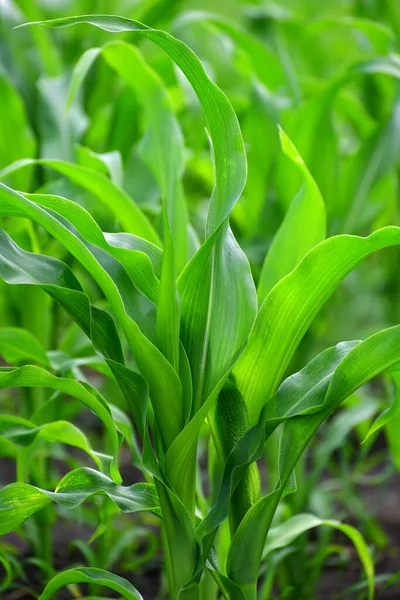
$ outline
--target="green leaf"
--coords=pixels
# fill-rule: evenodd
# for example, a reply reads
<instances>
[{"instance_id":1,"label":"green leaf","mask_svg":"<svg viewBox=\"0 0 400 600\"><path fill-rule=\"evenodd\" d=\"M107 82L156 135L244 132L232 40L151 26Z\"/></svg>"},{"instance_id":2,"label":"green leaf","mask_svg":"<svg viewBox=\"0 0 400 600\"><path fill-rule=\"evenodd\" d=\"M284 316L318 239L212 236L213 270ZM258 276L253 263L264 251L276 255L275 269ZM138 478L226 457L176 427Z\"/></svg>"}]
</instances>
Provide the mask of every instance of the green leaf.
<instances>
[{"instance_id":1,"label":"green leaf","mask_svg":"<svg viewBox=\"0 0 400 600\"><path fill-rule=\"evenodd\" d=\"M111 473L116 482L121 482L121 478L118 470L117 461L117 456L121 441L119 432L113 420L110 409L107 403L97 390L85 382L79 382L73 379L60 378L53 375L44 369L30 365L17 368L9 368L5 367L0 369L0 389L15 387L44 387L59 391L78 399L98 416L105 426L109 434L111 443L113 460Z\"/></svg>"},{"instance_id":2,"label":"green leaf","mask_svg":"<svg viewBox=\"0 0 400 600\"><path fill-rule=\"evenodd\" d=\"M170 478L174 486L188 501L195 486L195 473L193 465L196 459L196 445L201 426L228 375L244 348L255 316L256 304L255 290L248 262L238 245L229 227L223 225L209 237L184 270L178 281L178 289L182 302L181 339L191 367L193 386L192 418L170 446L166 458L166 464Z\"/></svg>"},{"instance_id":3,"label":"green leaf","mask_svg":"<svg viewBox=\"0 0 400 600\"><path fill-rule=\"evenodd\" d=\"M346 185L343 194L347 213L344 217L343 231L351 233L360 230L363 224L363 219L360 223L360 213L365 210L366 202L369 194L376 183L396 167L400 161L399 129L400 125L400 98L396 98L395 102L389 119L380 126L369 136L349 162L347 170L343 174Z\"/></svg>"},{"instance_id":4,"label":"green leaf","mask_svg":"<svg viewBox=\"0 0 400 600\"><path fill-rule=\"evenodd\" d=\"M327 467L328 462L334 451L342 446L345 442L346 438L355 427L360 423L370 420L376 413L379 406L377 400L361 398L359 403L349 408L347 407L331 420L327 429L325 430L323 438L315 449L313 460L313 470L308 479L307 485L311 488L318 480L322 472Z\"/></svg>"},{"instance_id":5,"label":"green leaf","mask_svg":"<svg viewBox=\"0 0 400 600\"><path fill-rule=\"evenodd\" d=\"M245 351L234 371L237 385L248 405L251 422L256 423L264 404L276 389L298 345L317 313L339 284L364 258L374 251L400 244L400 228L388 227L379 230L366 238L342 235L329 238L312 249L294 270L278 283L271 291L260 308Z\"/></svg>"},{"instance_id":6,"label":"green leaf","mask_svg":"<svg viewBox=\"0 0 400 600\"><path fill-rule=\"evenodd\" d=\"M13 363L28 360L39 363L44 366L49 366L49 360L43 347L37 339L28 331L24 329L15 327L2 327L0 330L0 353L9 363Z\"/></svg>"},{"instance_id":7,"label":"green leaf","mask_svg":"<svg viewBox=\"0 0 400 600\"><path fill-rule=\"evenodd\" d=\"M148 306L143 312L143 305L133 304L134 297L129 278L118 262L108 255L85 244L75 232L69 223L55 217L53 211L47 211L0 183L0 194L11 205L40 224L64 246L88 271L100 286L106 297L123 330L141 372L149 384L150 396L155 409L155 413L163 444L167 448L175 438L184 425L184 417L182 409L182 389L180 381L173 368L147 336L133 319L137 317L141 308L147 325L148 319ZM169 404L165 403L165 389L169 389Z\"/></svg>"},{"instance_id":8,"label":"green leaf","mask_svg":"<svg viewBox=\"0 0 400 600\"><path fill-rule=\"evenodd\" d=\"M178 282L178 288L182 302L181 339L187 353L192 372L194 395L194 412L196 412L213 392L233 366L245 346L256 313L255 289L247 259L237 243L229 227L225 224L215 232L203 245L190 262L181 275Z\"/></svg>"},{"instance_id":9,"label":"green leaf","mask_svg":"<svg viewBox=\"0 0 400 600\"><path fill-rule=\"evenodd\" d=\"M325 208L321 194L316 183L289 137L280 128L280 137L283 151L299 169L303 177L303 186L292 202L278 231L273 240L263 265L257 291L259 303L263 302L274 285L295 268L308 251L320 242L324 240L326 235L326 219Z\"/></svg>"},{"instance_id":10,"label":"green leaf","mask_svg":"<svg viewBox=\"0 0 400 600\"><path fill-rule=\"evenodd\" d=\"M334 193L337 188L337 179L340 174L337 167L337 157L339 152L337 136L333 126L331 113L337 94L348 84L359 79L361 75L370 75L383 74L398 79L400 78L400 62L398 56L393 53L388 56L380 56L364 62L352 64L329 81L318 94L312 95L309 101L303 104L298 113L294 130L296 134L294 140L298 149L319 185L328 208L328 212L337 217L338 195ZM368 178L364 180L362 171L359 171L360 178L369 186ZM371 169L367 169L367 174L374 171L374 164ZM349 200L354 201L354 194L350 194ZM357 219L357 213L353 213L352 218ZM379 152L375 158L380 161ZM318 153L314 149L318 147ZM285 173L281 174L285 179ZM365 193L360 189L361 194Z\"/></svg>"},{"instance_id":11,"label":"green leaf","mask_svg":"<svg viewBox=\"0 0 400 600\"><path fill-rule=\"evenodd\" d=\"M82 165L99 171L108 175L113 183L120 188L123 186L123 166L121 154L118 150L104 153L97 153L87 147L76 144L77 162Z\"/></svg>"},{"instance_id":12,"label":"green leaf","mask_svg":"<svg viewBox=\"0 0 400 600\"><path fill-rule=\"evenodd\" d=\"M180 271L186 262L188 250L188 217L181 179L183 168L183 140L179 125L173 112L169 95L156 72L152 70L135 47L124 42L118 41L107 44L101 49L96 48L86 51L77 64L72 75L70 101L96 58L101 53L110 65L134 91L144 108L148 122L145 136L140 146L140 152L156 178L162 194L166 202L168 215L173 235Z\"/></svg>"},{"instance_id":13,"label":"green leaf","mask_svg":"<svg viewBox=\"0 0 400 600\"><path fill-rule=\"evenodd\" d=\"M182 42L163 31L152 29L139 22L123 17L104 15L84 15L43 21L36 23L49 27L62 27L85 23L90 24L110 32L116 33L129 31L153 41L167 52L189 80L205 111L210 130L214 153L216 180L215 190L211 202L208 223L208 232L214 231L219 226L229 214L239 197L244 187L246 175L246 162L244 146L236 116L232 107L221 90L209 79L200 61L192 51Z\"/></svg>"},{"instance_id":14,"label":"green leaf","mask_svg":"<svg viewBox=\"0 0 400 600\"><path fill-rule=\"evenodd\" d=\"M168 547L168 559L172 566L173 588L171 592L172 597L177 597L180 590L191 582L192 578L195 574L195 570L198 562L198 546L196 538L194 521L186 507L176 494L166 485L157 478L155 482L160 502ZM181 598L185 597L184 592Z\"/></svg>"},{"instance_id":15,"label":"green leaf","mask_svg":"<svg viewBox=\"0 0 400 600\"><path fill-rule=\"evenodd\" d=\"M181 301L176 287L175 254L172 236L166 212L163 206L164 240L164 246L162 267L160 287L160 291L157 304L157 319L156 323L159 348L177 372L179 373L180 333Z\"/></svg>"},{"instance_id":16,"label":"green leaf","mask_svg":"<svg viewBox=\"0 0 400 600\"><path fill-rule=\"evenodd\" d=\"M149 298L152 302L156 303L159 289L159 281L155 274L155 263L157 270L161 261L162 253L158 247L145 240L129 234L107 234L103 233L97 223L85 209L74 202L58 196L37 194L23 194L26 198L66 218L86 241L102 249L119 261L124 267L132 282L138 290ZM0 211L9 213L14 209L14 214L22 216L25 212L3 204Z\"/></svg>"},{"instance_id":17,"label":"green leaf","mask_svg":"<svg viewBox=\"0 0 400 600\"><path fill-rule=\"evenodd\" d=\"M37 437L46 441L67 444L79 448L88 454L94 461L99 469L101 467L101 461L92 449L88 440L81 430L72 424L66 421L56 421L38 426L31 422L20 417L9 415L0 415L0 436L13 442L14 444L24 446L30 446Z\"/></svg>"},{"instance_id":18,"label":"green leaf","mask_svg":"<svg viewBox=\"0 0 400 600\"><path fill-rule=\"evenodd\" d=\"M88 72L101 52L102 48L91 48L83 54L75 65L68 92L67 105L67 109L71 108L71 106Z\"/></svg>"},{"instance_id":19,"label":"green leaf","mask_svg":"<svg viewBox=\"0 0 400 600\"><path fill-rule=\"evenodd\" d=\"M300 403L296 400L294 406L298 414L286 422L281 433L279 456L280 478L273 492L260 500L247 512L232 541L227 562L227 574L237 583L252 590L256 584L259 566L266 538L277 506L298 460L319 427L338 405L366 382L377 375L391 369L399 360L400 352L400 325L377 333L357 345L338 362L336 357L333 372L331 362L332 358L327 350L306 368L309 372L309 376L317 380L317 385L311 386L307 378L300 378L301 387L307 391ZM373 579L371 572L367 572L369 583L369 597L373 598ZM276 403L276 409L270 407L268 402L265 410L272 416L281 405ZM295 383L296 375L286 381ZM315 368L321 361L322 371ZM299 391L294 387L294 399ZM327 377L326 369L330 370L331 375ZM290 385L288 389L290 402Z\"/></svg>"},{"instance_id":20,"label":"green leaf","mask_svg":"<svg viewBox=\"0 0 400 600\"><path fill-rule=\"evenodd\" d=\"M246 144L248 164L248 176L244 193L239 203L235 206L233 215L241 230L250 240L259 233L265 235L265 226L263 218L267 200L274 181L275 165L280 148L278 129L279 114L275 97L265 88L255 80L252 86L250 100L251 108L244 117L242 125L243 134Z\"/></svg>"},{"instance_id":21,"label":"green leaf","mask_svg":"<svg viewBox=\"0 0 400 600\"><path fill-rule=\"evenodd\" d=\"M297 416L311 408L316 410L320 408L321 397L326 391L330 380L336 368L345 355L352 350L358 342L346 342L324 351L299 372L286 379L271 399L265 404L257 424L246 431L236 443L226 461L222 480L217 500L215 504L198 527L198 537L204 538L211 533L226 517L228 513L229 500L241 479L248 465L262 457L265 441L280 423Z\"/></svg>"},{"instance_id":22,"label":"green leaf","mask_svg":"<svg viewBox=\"0 0 400 600\"><path fill-rule=\"evenodd\" d=\"M379 22L364 18L348 16L329 16L316 19L307 25L310 33L317 34L324 33L326 29L338 27L357 30L365 34L374 45L380 54L386 54L389 50L390 45L392 45L394 40L394 35L392 30Z\"/></svg>"},{"instance_id":23,"label":"green leaf","mask_svg":"<svg viewBox=\"0 0 400 600\"><path fill-rule=\"evenodd\" d=\"M159 502L154 485L145 483L137 483L127 487L118 485L105 475L89 468L79 468L67 474L59 483L55 491L51 492L23 483L13 483L8 485L0 490L0 535L5 534L15 530L32 515L53 501L57 504L67 509L73 509L77 507L83 502L97 494L108 496L118 507L122 512L137 512L148 511L160 516Z\"/></svg>"},{"instance_id":24,"label":"green leaf","mask_svg":"<svg viewBox=\"0 0 400 600\"><path fill-rule=\"evenodd\" d=\"M374 573L374 567L372 558L366 542L360 532L354 527L350 525L341 523L336 520L321 519L311 514L298 514L281 523L270 530L264 550L263 558L265 558L269 553L289 545L300 535L316 527L326 526L338 530L348 537L355 547L366 574L369 584L370 593L373 585Z\"/></svg>"},{"instance_id":25,"label":"green leaf","mask_svg":"<svg viewBox=\"0 0 400 600\"><path fill-rule=\"evenodd\" d=\"M36 147L36 143L26 116L24 103L4 73L0 72L0 112L8 117L3 119L2 126L2 134L0 142L0 169L20 158L30 158L35 155ZM16 173L10 180L13 186L23 188L27 188L30 183L32 173L31 169L25 173Z\"/></svg>"},{"instance_id":26,"label":"green leaf","mask_svg":"<svg viewBox=\"0 0 400 600\"><path fill-rule=\"evenodd\" d=\"M247 407L241 395L233 383L228 379L218 396L214 410L210 411L208 419L215 447L217 451L218 461L215 467L213 488L218 489L220 485L219 480L223 473L223 468L236 444L249 428ZM260 497L260 475L256 463L252 463L247 470L242 481L233 494L230 503L229 515L231 532L231 536L247 511Z\"/></svg>"},{"instance_id":27,"label":"green leaf","mask_svg":"<svg viewBox=\"0 0 400 600\"><path fill-rule=\"evenodd\" d=\"M143 600L143 598L133 585L121 577L104 570L95 568L85 568L81 567L68 570L58 574L52 578L41 595L38 600L51 600L60 588L73 584L86 583L100 585L115 591L127 600Z\"/></svg>"},{"instance_id":28,"label":"green leaf","mask_svg":"<svg viewBox=\"0 0 400 600\"><path fill-rule=\"evenodd\" d=\"M99 200L105 204L127 232L137 235L155 244L160 245L159 237L145 215L133 200L122 189L118 187L106 176L93 169L61 160L41 159L22 159L11 164L0 172L0 179L5 179L27 166L38 164L49 167L69 178L73 182L94 194Z\"/></svg>"},{"instance_id":29,"label":"green leaf","mask_svg":"<svg viewBox=\"0 0 400 600\"><path fill-rule=\"evenodd\" d=\"M387 440L388 446L395 468L400 472L400 442L398 433L400 424L400 411L393 411L390 415L390 420L387 420L385 424L385 435ZM396 399L393 405L397 405L397 400L399 393L396 388ZM383 413L382 418L384 418L387 413Z\"/></svg>"},{"instance_id":30,"label":"green leaf","mask_svg":"<svg viewBox=\"0 0 400 600\"><path fill-rule=\"evenodd\" d=\"M69 268L63 263L53 258L27 252L19 248L5 233L0 230L0 275L7 283L39 285L59 303L92 340L96 350L104 356L110 368L119 384L134 418L140 434L143 439L146 414L148 387L146 381L138 374L124 366L124 359L120 340L116 328L115 323L109 313L91 305L87 296L81 290L79 283Z\"/></svg>"},{"instance_id":31,"label":"green leaf","mask_svg":"<svg viewBox=\"0 0 400 600\"><path fill-rule=\"evenodd\" d=\"M246 174L246 160L243 142L235 113L225 96L208 78L199 60L183 43L164 32L153 30L135 21L118 17L90 15L81 17L54 20L43 24L52 27L63 26L87 22L109 31L130 31L149 38L166 50L190 81L205 111L210 131L214 155L216 184L210 204L207 229L209 234L215 233L201 249L184 271L178 288L182 299L182 340L193 372L194 367L199 374L193 377L195 392L193 404L194 412L223 383L223 379L231 368L242 350L255 315L255 299L254 288L247 260L236 243L226 223L226 219L243 190ZM171 460L169 477L181 496L192 506L193 474L188 478L190 485L183 485L187 480ZM192 469L194 445L202 421L199 417L188 433L187 438L192 440L190 451L187 458L182 458L187 470ZM170 435L179 454L187 447L176 433L176 428L169 427ZM199 342L195 343L195 334L200 327L202 331ZM207 362L213 360L210 371L206 370ZM198 298L194 298L193 291L198 288ZM224 278L219 277L220 272L227 273ZM161 412L161 408L155 411L158 417Z\"/></svg>"},{"instance_id":32,"label":"green leaf","mask_svg":"<svg viewBox=\"0 0 400 600\"><path fill-rule=\"evenodd\" d=\"M0 549L0 563L3 567L4 573L0 582L0 591L6 591L9 587L13 580L13 569L10 561L7 555L4 551Z\"/></svg>"},{"instance_id":33,"label":"green leaf","mask_svg":"<svg viewBox=\"0 0 400 600\"><path fill-rule=\"evenodd\" d=\"M188 252L188 213L181 179L183 171L183 139L179 124L174 114L168 93L157 73L147 65L141 54L134 46L121 42L114 42L104 46L103 53L106 60L123 78L128 85L132 87L144 109L148 122L145 136L140 145L140 153L156 179L165 202L175 248L177 267L179 273L187 262Z\"/></svg>"},{"instance_id":34,"label":"green leaf","mask_svg":"<svg viewBox=\"0 0 400 600\"><path fill-rule=\"evenodd\" d=\"M193 23L197 25L200 23L211 28L211 26L226 35L242 50L247 54L253 68L254 73L266 88L274 90L280 87L284 82L284 73L279 60L269 47L256 36L251 34L236 23L224 17L214 13L197 10L186 12L179 16L175 25L178 30Z\"/></svg>"},{"instance_id":35,"label":"green leaf","mask_svg":"<svg viewBox=\"0 0 400 600\"><path fill-rule=\"evenodd\" d=\"M219 588L222 592L225 598L232 600L246 600L246 596L240 587L231 580L225 576L217 569L208 565L207 568L210 572L217 583Z\"/></svg>"}]
</instances>

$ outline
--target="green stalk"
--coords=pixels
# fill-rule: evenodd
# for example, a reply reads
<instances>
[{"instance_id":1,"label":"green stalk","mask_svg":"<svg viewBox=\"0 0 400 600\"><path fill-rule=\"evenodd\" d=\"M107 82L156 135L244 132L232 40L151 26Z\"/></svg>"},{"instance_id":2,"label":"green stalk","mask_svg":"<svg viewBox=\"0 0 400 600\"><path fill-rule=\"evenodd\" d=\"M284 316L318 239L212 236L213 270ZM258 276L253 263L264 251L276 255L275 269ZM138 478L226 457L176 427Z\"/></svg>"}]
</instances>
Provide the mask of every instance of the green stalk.
<instances>
[{"instance_id":1,"label":"green stalk","mask_svg":"<svg viewBox=\"0 0 400 600\"><path fill-rule=\"evenodd\" d=\"M53 548L52 525L54 510L52 506L46 506L38 515L37 521L41 537L41 557L48 565L53 566Z\"/></svg>"},{"instance_id":2,"label":"green stalk","mask_svg":"<svg viewBox=\"0 0 400 600\"><path fill-rule=\"evenodd\" d=\"M199 586L199 600L216 600L218 593L218 587L214 579L209 571L205 570L201 579Z\"/></svg>"},{"instance_id":3,"label":"green stalk","mask_svg":"<svg viewBox=\"0 0 400 600\"><path fill-rule=\"evenodd\" d=\"M31 450L28 448L22 448L17 452L16 467L16 478L17 482L26 482L28 477L28 471L27 467L28 461L28 452Z\"/></svg>"},{"instance_id":4,"label":"green stalk","mask_svg":"<svg viewBox=\"0 0 400 600\"><path fill-rule=\"evenodd\" d=\"M194 583L188 588L182 591L178 594L177 599L182 600L200 600L200 587L198 583Z\"/></svg>"},{"instance_id":5,"label":"green stalk","mask_svg":"<svg viewBox=\"0 0 400 600\"><path fill-rule=\"evenodd\" d=\"M42 343L45 348L49 348L52 325L52 311L53 301L41 289L31 286L28 290L24 289L24 297L27 303L21 306L22 314L22 324L28 330ZM46 489L48 485L47 477L49 464L45 452L40 452L36 458L33 472L29 473L29 456L32 451L32 447L23 449L18 453L17 468L18 481L27 482L31 475L34 482L38 487ZM54 511L53 506L48 506L35 517L41 537L41 558L52 566L53 562L53 549L52 526ZM31 388L26 390L27 400L27 407L29 411L28 419L41 408L45 402L47 391L43 388ZM34 242L33 247L36 252L40 250Z\"/></svg>"},{"instance_id":6,"label":"green stalk","mask_svg":"<svg viewBox=\"0 0 400 600\"><path fill-rule=\"evenodd\" d=\"M166 573L168 590L171 592L174 588L174 578L172 569L171 560L169 549L168 541L165 527L163 521L161 524L161 542L163 551L164 567L164 572Z\"/></svg>"},{"instance_id":7,"label":"green stalk","mask_svg":"<svg viewBox=\"0 0 400 600\"><path fill-rule=\"evenodd\" d=\"M256 463L252 463L247 469L243 477L231 498L229 510L229 520L231 535L232 538L242 520L247 512L251 507L260 498L260 474Z\"/></svg>"},{"instance_id":8,"label":"green stalk","mask_svg":"<svg viewBox=\"0 0 400 600\"><path fill-rule=\"evenodd\" d=\"M245 593L246 597L247 600L257 600L257 583L253 584L249 584L242 587L243 592Z\"/></svg>"},{"instance_id":9,"label":"green stalk","mask_svg":"<svg viewBox=\"0 0 400 600\"><path fill-rule=\"evenodd\" d=\"M109 550L112 546L113 542L112 517L107 515L104 519L104 531L103 535L99 538L99 567L103 569L107 569L108 564L108 560Z\"/></svg>"},{"instance_id":10,"label":"green stalk","mask_svg":"<svg viewBox=\"0 0 400 600\"><path fill-rule=\"evenodd\" d=\"M156 486L163 515L163 532L162 539L168 582L169 592L171 600L199 600L199 587L198 582L193 583L186 589L182 590L191 580L195 571L197 554L195 533L189 525L190 517L186 509L177 496L160 481L155 479Z\"/></svg>"},{"instance_id":11,"label":"green stalk","mask_svg":"<svg viewBox=\"0 0 400 600\"><path fill-rule=\"evenodd\" d=\"M272 567L268 570L261 589L259 596L259 600L268 600L270 599L274 582L276 576L277 566L270 566Z\"/></svg>"}]
</instances>

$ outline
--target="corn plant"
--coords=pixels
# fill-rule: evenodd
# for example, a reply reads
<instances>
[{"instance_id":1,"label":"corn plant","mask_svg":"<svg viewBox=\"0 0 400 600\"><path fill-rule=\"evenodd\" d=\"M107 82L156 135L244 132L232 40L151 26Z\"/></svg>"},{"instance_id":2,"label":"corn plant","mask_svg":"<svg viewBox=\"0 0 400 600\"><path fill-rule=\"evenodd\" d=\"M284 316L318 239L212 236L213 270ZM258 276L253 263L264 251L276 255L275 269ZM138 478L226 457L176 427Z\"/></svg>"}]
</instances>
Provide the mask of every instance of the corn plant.
<instances>
[{"instance_id":1,"label":"corn plant","mask_svg":"<svg viewBox=\"0 0 400 600\"><path fill-rule=\"evenodd\" d=\"M289 363L315 316L344 278L371 253L400 243L400 228L387 226L366 237L343 235L326 238L325 206L319 189L291 140L280 130L283 152L298 168L304 184L277 234L264 265L257 291L247 258L230 229L230 216L246 185L246 153L236 114L223 92L211 81L196 55L182 42L167 33L123 17L92 15L43 22L50 28L89 24L109 32L123 32L152 41L165 51L188 79L205 113L212 150L215 184L209 203L204 239L200 244L190 225L182 181L183 141L170 101L135 46L121 40L88 50L76 65L69 93L71 102L93 62L101 55L141 98L150 119L142 154L157 181L163 197L156 219L149 218L115 180L88 168L57 159L21 160L2 170L0 177L6 180L35 163L47 165L94 193L119 221L123 233L104 233L89 212L75 202L57 195L21 192L0 184L0 215L30 220L54 238L99 287L107 303L94 303L69 265L57 258L22 249L4 229L0 235L0 277L8 284L36 286L45 291L85 333L121 391L140 440L140 465L146 482L124 487L118 468L118 453L127 429L110 407L112 400L70 372L61 377L50 364L0 368L0 388L48 388L77 399L99 417L108 435L108 452L92 450L84 434L73 425L53 419L39 425L18 417L3 417L0 423L1 437L28 446L38 435L59 436L60 441L74 438L95 462L97 469L81 467L70 471L52 491L17 481L0 490L0 534L16 530L30 517L53 502L70 510L96 495L109 497L113 509L128 513L149 511L160 519L164 561L170 599L197 599L206 594L211 578L225 599L256 600L262 566L273 551L286 546L302 532L324 525L337 529L352 539L366 571L370 599L373 595L373 562L360 532L349 525L300 514L274 527L273 521L282 498L296 489L295 467L318 429L337 407L365 382L382 373L396 373L400 359L400 326L383 330L362 341L346 341L323 351L298 372L285 379ZM142 596L128 581L100 568L73 568L54 576L45 588L40 600L51 598L63 586L81 583L108 587L129 600ZM277 477L268 494L262 496L257 462L270 442L275 445ZM213 439L209 462L210 494L205 494L199 482L198 446L205 421ZM386 414L373 423L369 436L387 421ZM269 597L268 571L259 597ZM228 537L228 544L220 544L220 535Z\"/></svg>"}]
</instances>

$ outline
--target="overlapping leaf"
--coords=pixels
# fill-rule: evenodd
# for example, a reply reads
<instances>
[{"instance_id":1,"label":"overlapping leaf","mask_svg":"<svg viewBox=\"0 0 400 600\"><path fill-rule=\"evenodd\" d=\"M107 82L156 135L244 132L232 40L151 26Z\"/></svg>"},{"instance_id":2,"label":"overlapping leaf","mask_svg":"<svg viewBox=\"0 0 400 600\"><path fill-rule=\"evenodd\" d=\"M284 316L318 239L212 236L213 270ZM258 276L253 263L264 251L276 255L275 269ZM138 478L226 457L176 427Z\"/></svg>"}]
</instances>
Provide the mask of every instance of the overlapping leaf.
<instances>
[{"instance_id":1,"label":"overlapping leaf","mask_svg":"<svg viewBox=\"0 0 400 600\"><path fill-rule=\"evenodd\" d=\"M143 437L145 424L148 389L145 381L141 376L125 366L121 343L113 320L109 313L91 305L87 296L81 290L80 285L70 269L60 261L52 258L24 251L17 246L5 233L0 231L0 275L7 283L39 285L57 301L77 323L92 340L95 347L105 358L109 367L115 376L123 392L141 436Z\"/></svg>"},{"instance_id":2,"label":"overlapping leaf","mask_svg":"<svg viewBox=\"0 0 400 600\"><path fill-rule=\"evenodd\" d=\"M264 404L275 390L281 379L300 341L317 313L342 280L370 253L380 249L400 244L400 228L388 227L377 231L370 236L365 238L354 236L335 236L321 243L311 250L296 268L273 288L262 305L259 312L246 349L235 369L236 382L248 405L251 420L256 423Z\"/></svg>"},{"instance_id":3,"label":"overlapping leaf","mask_svg":"<svg viewBox=\"0 0 400 600\"><path fill-rule=\"evenodd\" d=\"M122 481L118 471L117 460L117 456L121 440L120 434L113 420L110 409L107 403L97 390L85 382L79 382L73 379L57 377L42 368L31 365L27 365L19 368L10 368L4 367L0 369L0 389L15 387L43 387L53 389L62 392L78 399L98 416L104 424L109 434L112 446L113 463L111 471L114 479L119 483ZM86 446L87 451L90 449Z\"/></svg>"},{"instance_id":4,"label":"overlapping leaf","mask_svg":"<svg viewBox=\"0 0 400 600\"><path fill-rule=\"evenodd\" d=\"M156 72L149 67L138 50L132 45L122 42L112 42L100 49L89 49L81 58L76 65L72 79L69 100L71 102L86 74L96 58L101 53L110 65L134 91L143 107L147 116L148 125L141 147L141 154L153 172L165 200L177 255L179 259L179 271L187 261L188 245L188 218L181 180L183 165L183 141L179 125L174 115L169 96Z\"/></svg>"},{"instance_id":5,"label":"overlapping leaf","mask_svg":"<svg viewBox=\"0 0 400 600\"><path fill-rule=\"evenodd\" d=\"M311 376L316 378L318 384L312 388L309 381L301 376L302 372L289 378L281 388L290 390L291 385L299 374L299 383L294 389L294 399L305 384L307 389L303 399L292 404L293 398L288 401L297 412L297 416L288 420L282 430L279 455L280 478L274 491L260 500L249 510L233 538L227 562L227 574L244 588L255 586L258 576L258 570L264 546L274 513L298 460L320 425L338 405L368 380L381 373L391 369L398 363L400 355L400 325L378 333L358 344L343 356L343 344L337 347L342 356L338 362L338 352L334 350L336 364L332 370L332 351L326 351L306 368ZM281 408L281 404L275 408L267 402L264 414L274 415ZM369 597L373 598L373 574L369 566L367 575L369 579ZM248 562L243 562L246 556Z\"/></svg>"},{"instance_id":6,"label":"overlapping leaf","mask_svg":"<svg viewBox=\"0 0 400 600\"><path fill-rule=\"evenodd\" d=\"M11 174L16 173L20 170L30 165L39 164L50 167L69 178L75 183L83 187L91 192L101 200L111 211L127 232L137 235L157 245L160 244L159 237L150 223L142 211L128 195L123 190L118 187L106 176L93 169L61 160L41 159L23 159L8 166L0 172L1 179L9 178Z\"/></svg>"},{"instance_id":7,"label":"overlapping leaf","mask_svg":"<svg viewBox=\"0 0 400 600\"><path fill-rule=\"evenodd\" d=\"M101 287L111 306L123 330L140 369L150 387L150 395L153 403L157 405L156 416L159 423L161 436L167 448L182 428L184 420L181 410L182 394L181 384L173 368L170 364L142 331L133 319L140 308L141 300L135 301L135 296L130 287L131 282L122 266L108 254L85 244L73 230L71 224L55 217L53 212L48 211L1 184L1 193L6 202L22 212L43 226L52 235L62 243L89 272ZM164 401L165 389L169 390L169 403L167 407ZM146 315L145 320L141 322L142 326L148 323Z\"/></svg>"}]
</instances>

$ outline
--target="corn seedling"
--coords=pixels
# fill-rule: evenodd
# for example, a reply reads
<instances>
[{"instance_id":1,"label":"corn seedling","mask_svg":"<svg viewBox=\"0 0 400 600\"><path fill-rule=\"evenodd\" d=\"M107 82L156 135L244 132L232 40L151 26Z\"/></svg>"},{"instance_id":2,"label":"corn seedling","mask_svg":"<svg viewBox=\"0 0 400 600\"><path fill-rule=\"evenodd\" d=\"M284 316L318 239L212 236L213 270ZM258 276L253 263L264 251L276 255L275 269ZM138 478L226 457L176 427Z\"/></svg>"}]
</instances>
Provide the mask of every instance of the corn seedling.
<instances>
[{"instance_id":1,"label":"corn seedling","mask_svg":"<svg viewBox=\"0 0 400 600\"><path fill-rule=\"evenodd\" d=\"M361 341L346 341L324 350L296 373L284 378L298 346L321 309L346 276L373 252L400 244L400 227L383 227L364 237L349 234L326 237L326 210L321 192L302 157L283 129L278 134L284 155L297 167L302 184L269 248L256 288L249 262L229 226L232 210L243 220L249 205L249 231L257 225L262 193L253 206L249 194L244 205L237 204L246 185L247 167L246 152L237 116L225 94L211 81L198 57L179 38L127 18L97 14L42 22L45 27L93 26L111 33L129 33L132 39L147 39L164 51L187 79L205 114L213 159L214 188L209 202L204 234L200 240L191 226L183 182L184 148L180 126L161 80L132 43L119 39L85 51L74 69L68 95L70 107L95 61L102 60L119 75L144 109L148 125L139 154L163 196L151 215L123 188L117 160L81 151L87 164L74 163L64 158L25 157L2 169L0 189L0 215L15 220L26 219L55 241L63 259L23 248L8 229L0 232L0 276L6 284L41 290L67 314L96 350L90 362L118 385L140 443L135 442L130 425L108 396L82 378L77 357L60 368L61 355L54 353L52 363L35 339L21 331L7 332L28 365L0 368L0 388L49 389L58 396L74 398L97 415L107 434L106 447L94 450L84 432L70 421L59 419L39 403L42 419L5 415L0 416L0 438L24 449L41 437L81 448L95 464L70 470L53 490L19 481L0 490L0 534L17 530L29 518L53 504L73 510L95 496L108 497L110 513L152 513L159 520L169 598L188 600L220 594L230 600L268 599L277 566L271 558L275 551L287 548L300 534L323 525L349 536L365 569L369 598L373 598L374 572L371 554L361 534L351 525L301 512L279 523L273 521L284 497L296 490L295 468L317 431L339 405L371 379L383 373L396 379L400 362L400 326L383 329ZM93 194L118 222L119 232L104 232L90 213L77 202L52 193L25 193L22 174L37 164L46 166ZM128 600L142 597L132 584L102 567L75 567L52 577L39 599L49 600L63 587L84 584L109 588ZM125 486L120 475L118 457L124 439L132 446L145 481ZM328 100L348 79L367 69L381 73L399 70L394 58L348 71L323 92ZM265 495L261 491L258 462L269 447L273 447L276 478ZM210 435L207 488L199 480L198 450L204 443L204 423ZM387 424L396 413L396 400L390 414L382 413L367 431L367 438ZM346 231L352 231L360 200L358 196L346 217ZM225 21L216 19L213 26L227 28ZM315 466L314 481L318 481L321 467ZM0 557L9 573L9 559ZM315 126L306 113L304 123ZM252 172L249 190L255 188ZM376 416L376 404L368 417Z\"/></svg>"}]
</instances>

